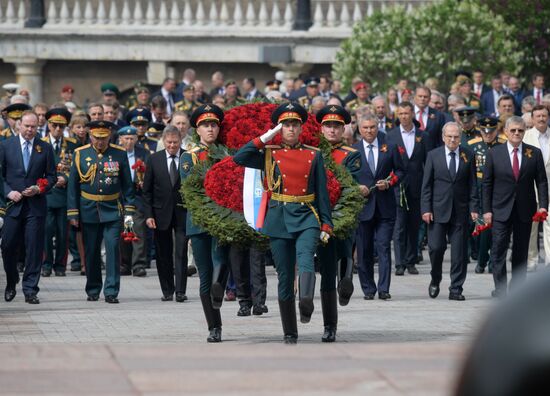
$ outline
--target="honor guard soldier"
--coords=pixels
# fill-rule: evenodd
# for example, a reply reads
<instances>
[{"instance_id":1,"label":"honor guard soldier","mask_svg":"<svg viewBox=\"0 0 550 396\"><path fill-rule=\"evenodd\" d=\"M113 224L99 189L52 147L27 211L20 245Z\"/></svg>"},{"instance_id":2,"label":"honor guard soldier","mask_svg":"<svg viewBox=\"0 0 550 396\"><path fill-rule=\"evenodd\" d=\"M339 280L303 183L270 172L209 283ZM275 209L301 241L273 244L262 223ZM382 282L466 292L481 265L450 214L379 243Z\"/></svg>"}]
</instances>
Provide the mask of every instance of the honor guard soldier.
<instances>
[{"instance_id":1,"label":"honor guard soldier","mask_svg":"<svg viewBox=\"0 0 550 396\"><path fill-rule=\"evenodd\" d=\"M473 151L475 155L476 165L476 173L478 194L482 203L482 182L486 159L487 154L489 150L498 145L506 143L506 139L497 135L497 128L499 120L495 117L489 116L483 116L478 118L478 125L481 132L481 136L476 137L468 141L468 145ZM475 273L484 273L487 266L489 265L489 272L492 272L492 267L489 261L490 257L491 240L492 234L491 229L487 229L479 234L478 239L478 262L475 269Z\"/></svg>"},{"instance_id":2,"label":"honor guard soldier","mask_svg":"<svg viewBox=\"0 0 550 396\"><path fill-rule=\"evenodd\" d=\"M47 195L47 210L45 236L45 256L42 267L42 276L49 277L53 270L56 276L65 276L68 246L67 248L67 185L74 152L79 146L75 138L64 137L63 132L71 118L71 113L65 108L55 108L48 111L45 116L48 123L49 135L41 139L51 144L53 148L57 175L56 183ZM55 239L55 255L54 252L54 237Z\"/></svg>"},{"instance_id":3,"label":"honor guard soldier","mask_svg":"<svg viewBox=\"0 0 550 396\"><path fill-rule=\"evenodd\" d=\"M148 109L144 108L137 108L127 113L126 119L129 124L137 129L138 142L137 142L136 146L141 147L147 150L152 154L152 153L156 152L156 148L158 143L158 140L148 137L146 134L152 119L151 113Z\"/></svg>"},{"instance_id":4,"label":"honor guard soldier","mask_svg":"<svg viewBox=\"0 0 550 396\"><path fill-rule=\"evenodd\" d=\"M24 111L33 109L29 105L21 103L17 103L7 106L2 112L2 113L8 124L8 127L1 131L0 132L0 141L4 140L16 135L15 125L18 120L20 120L22 115Z\"/></svg>"},{"instance_id":5,"label":"honor guard soldier","mask_svg":"<svg viewBox=\"0 0 550 396\"><path fill-rule=\"evenodd\" d=\"M69 179L67 213L71 224L77 227L81 222L86 260L86 291L89 301L98 301L102 286L106 303L118 303L118 296L120 285L120 254L119 245L122 229L123 219L125 224L133 224L132 216L135 211L134 202L135 198L127 155L122 147L108 143L115 124L105 121L94 121L87 124L92 143L79 148L75 151ZM103 287L100 258L102 240L105 244L106 256L106 279Z\"/></svg>"},{"instance_id":6,"label":"honor guard soldier","mask_svg":"<svg viewBox=\"0 0 550 396\"><path fill-rule=\"evenodd\" d=\"M336 338L337 322L336 279L338 275L338 292L341 305L347 305L354 289L352 280L353 268L353 235L350 235L346 240L331 238L327 244L319 246L318 255L320 262L321 284L321 302L323 314L324 326L323 342L334 342ZM326 140L331 144L331 151L332 159L339 165L345 167L352 177L360 171L361 165L361 157L359 151L343 144L344 125L351 123L351 115L341 106L331 105L320 110L316 117L321 126L321 131Z\"/></svg>"},{"instance_id":7,"label":"honor guard soldier","mask_svg":"<svg viewBox=\"0 0 550 396\"><path fill-rule=\"evenodd\" d=\"M300 143L299 138L303 123L308 119L307 111L297 103L285 103L276 108L272 115L272 122L277 126L247 144L238 151L234 158L235 162L240 165L264 170L270 198L262 232L270 238L270 244L278 275L278 298L284 334L284 343L295 344L298 338L294 289L295 267L297 262L299 277L299 306L301 323L309 323L314 309L313 303L315 283L314 258L319 240L327 242L332 231L331 209L326 184L326 177L323 159L320 150ZM283 142L279 145L265 145L280 132Z\"/></svg>"},{"instance_id":8,"label":"honor guard soldier","mask_svg":"<svg viewBox=\"0 0 550 396\"><path fill-rule=\"evenodd\" d=\"M317 96L319 96L319 87L320 79L316 77L311 77L305 81L306 89L306 95L302 96L297 99L298 103L308 111L310 111L313 103L313 99Z\"/></svg>"},{"instance_id":9,"label":"honor guard soldier","mask_svg":"<svg viewBox=\"0 0 550 396\"><path fill-rule=\"evenodd\" d=\"M464 106L456 109L455 111L458 116L458 122L462 130L461 145L466 146L470 140L480 136L480 131L476 127L476 117L475 115L479 108L468 106Z\"/></svg>"},{"instance_id":10,"label":"honor guard soldier","mask_svg":"<svg viewBox=\"0 0 550 396\"><path fill-rule=\"evenodd\" d=\"M186 234L190 237L194 255L200 278L200 297L209 331L207 342L222 342L222 324L220 311L228 277L227 248L219 246L216 239L193 223L191 213L187 211ZM205 104L196 109L193 113L190 120L192 127L196 128L196 132L200 138L199 146L183 153L180 157L180 173L182 180L191 174L194 166L209 159L210 146L216 142L224 116L223 112L218 106L211 104Z\"/></svg>"},{"instance_id":11,"label":"honor guard soldier","mask_svg":"<svg viewBox=\"0 0 550 396\"><path fill-rule=\"evenodd\" d=\"M175 103L175 111L184 111L189 115L193 113L200 105L195 101L195 88L191 83L183 88L183 99Z\"/></svg>"}]
</instances>

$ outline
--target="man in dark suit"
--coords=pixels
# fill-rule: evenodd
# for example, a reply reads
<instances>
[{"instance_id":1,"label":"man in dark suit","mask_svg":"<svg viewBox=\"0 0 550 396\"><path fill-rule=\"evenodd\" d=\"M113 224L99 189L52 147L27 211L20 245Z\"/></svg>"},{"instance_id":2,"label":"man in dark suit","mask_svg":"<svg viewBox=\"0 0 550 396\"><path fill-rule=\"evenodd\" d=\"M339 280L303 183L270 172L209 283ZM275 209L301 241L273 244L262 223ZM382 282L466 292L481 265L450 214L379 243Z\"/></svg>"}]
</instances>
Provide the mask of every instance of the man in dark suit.
<instances>
[{"instance_id":1,"label":"man in dark suit","mask_svg":"<svg viewBox=\"0 0 550 396\"><path fill-rule=\"evenodd\" d=\"M416 88L414 99L414 118L418 121L420 130L426 132L430 138L434 147L440 146L442 142L441 136L442 128L445 123L445 117L443 113L429 107L428 106L431 96L431 91L428 87L420 86Z\"/></svg>"},{"instance_id":2,"label":"man in dark suit","mask_svg":"<svg viewBox=\"0 0 550 396\"><path fill-rule=\"evenodd\" d=\"M23 238L25 246L25 271L23 277L22 287L26 302L30 304L39 304L38 298L40 273L44 248L45 221L47 212L46 194L57 182L54 155L51 145L37 137L38 116L34 113L28 110L23 112L18 127L19 134L0 143L0 162L2 171L3 191L2 199L8 202L5 213L5 221L1 245L3 261L7 279L7 283L4 297L6 301L12 301L16 294L15 287L19 280L17 266L18 247ZM39 187L38 179L46 179L48 184L44 187ZM6 206L2 204L2 211Z\"/></svg>"},{"instance_id":3,"label":"man in dark suit","mask_svg":"<svg viewBox=\"0 0 550 396\"><path fill-rule=\"evenodd\" d=\"M417 247L421 220L420 205L420 192L422 183L424 163L428 152L432 146L428 134L416 128L413 122L414 116L414 106L409 102L401 102L396 111L399 122L399 126L390 130L387 134L387 140L397 146L405 168L406 174L399 187L395 189L395 193L397 205L397 213L394 246L396 265L396 270L395 274L399 276L404 275L405 269L411 274L417 275L418 271L415 266L417 259Z\"/></svg>"},{"instance_id":4,"label":"man in dark suit","mask_svg":"<svg viewBox=\"0 0 550 396\"><path fill-rule=\"evenodd\" d=\"M449 300L465 301L462 291L467 272L466 255L469 227L469 217L475 222L478 218L478 199L476 183L476 169L475 158L472 151L466 147L460 146L461 136L461 129L458 123L450 122L443 127L443 136L444 146L433 150L427 155L422 185L421 208L422 218L428 225L428 238L429 252L432 269L431 274L432 279L429 288L429 294L431 298L436 298L439 293L439 287L442 277L442 265L447 243L447 235L451 243L451 284L449 288Z\"/></svg>"},{"instance_id":5,"label":"man in dark suit","mask_svg":"<svg viewBox=\"0 0 550 396\"><path fill-rule=\"evenodd\" d=\"M157 259L157 268L161 289L163 294L162 301L172 301L176 292L176 302L183 302L187 299L186 295L187 277L187 251L188 239L186 235L186 211L183 206L179 190L181 185L179 166L181 153L181 137L177 127L170 125L165 128L162 137L165 149L151 155L147 161L143 187L144 207L147 226L154 231ZM174 259L173 252L174 240L176 245L175 264L175 283L174 280Z\"/></svg>"},{"instance_id":6,"label":"man in dark suit","mask_svg":"<svg viewBox=\"0 0 550 396\"><path fill-rule=\"evenodd\" d=\"M472 89L474 94L475 94L480 100L482 95L486 92L490 90L489 86L485 84L484 79L484 75L482 71L478 69L479 70L474 70L473 75L473 85Z\"/></svg>"},{"instance_id":7,"label":"man in dark suit","mask_svg":"<svg viewBox=\"0 0 550 396\"><path fill-rule=\"evenodd\" d=\"M366 115L358 121L359 130L363 139L356 143L353 147L361 153L362 162L360 170L357 175L357 180L363 195L369 198L359 216L359 224L356 241L360 283L366 300L372 300L377 291L380 299L387 300L392 298L389 292L391 273L391 254L390 247L396 213L395 198L393 188L388 178L392 172L402 181L404 174L404 166L396 144L387 142L384 134L378 132L378 118L373 115ZM374 280L374 243L375 235L379 264L379 273L378 286Z\"/></svg>"},{"instance_id":8,"label":"man in dark suit","mask_svg":"<svg viewBox=\"0 0 550 396\"><path fill-rule=\"evenodd\" d=\"M502 85L502 81L500 76L494 76L491 81L491 89L482 94L481 99L481 104L482 110L484 115L488 115L492 116L496 115L498 111L497 104L499 98L504 94Z\"/></svg>"},{"instance_id":9,"label":"man in dark suit","mask_svg":"<svg viewBox=\"0 0 550 396\"><path fill-rule=\"evenodd\" d=\"M256 87L256 83L254 78L248 77L244 79L243 80L242 85L244 98L248 101L251 101L255 99L262 98L265 96L260 92L258 90Z\"/></svg>"},{"instance_id":10,"label":"man in dark suit","mask_svg":"<svg viewBox=\"0 0 550 396\"><path fill-rule=\"evenodd\" d=\"M543 73L535 73L532 78L532 82L533 88L529 91L527 96L532 96L535 98L536 104L542 104L543 98L547 91L544 89L545 83L545 79Z\"/></svg>"},{"instance_id":11,"label":"man in dark suit","mask_svg":"<svg viewBox=\"0 0 550 396\"><path fill-rule=\"evenodd\" d=\"M512 247L512 281L515 285L526 277L526 270L530 232L532 225L532 217L536 212L547 213L548 205L548 184L542 152L536 147L523 143L526 126L522 118L517 116L512 116L506 121L505 130L508 142L494 148L488 152L483 180L483 203L484 221L488 224L493 224L492 229L493 234L491 256L495 289L492 293L493 297L505 296L507 289L506 256L509 244L510 234L514 235ZM535 186L538 197L538 210L535 195Z\"/></svg>"}]
</instances>

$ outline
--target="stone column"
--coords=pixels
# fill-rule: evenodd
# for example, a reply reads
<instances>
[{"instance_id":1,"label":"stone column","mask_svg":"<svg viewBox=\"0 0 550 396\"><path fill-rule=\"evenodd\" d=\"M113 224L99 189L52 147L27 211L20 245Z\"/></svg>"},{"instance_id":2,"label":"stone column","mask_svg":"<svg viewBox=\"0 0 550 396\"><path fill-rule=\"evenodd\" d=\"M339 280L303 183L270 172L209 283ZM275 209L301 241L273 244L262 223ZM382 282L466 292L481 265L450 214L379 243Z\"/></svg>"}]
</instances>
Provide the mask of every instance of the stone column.
<instances>
[{"instance_id":1,"label":"stone column","mask_svg":"<svg viewBox=\"0 0 550 396\"><path fill-rule=\"evenodd\" d=\"M42 71L45 61L34 58L4 58L4 62L9 63L13 63L15 66L15 75L16 81L21 87L29 90L31 96L30 100L32 105L43 100L43 78Z\"/></svg>"},{"instance_id":2,"label":"stone column","mask_svg":"<svg viewBox=\"0 0 550 396\"><path fill-rule=\"evenodd\" d=\"M163 81L168 75L169 68L167 62L161 61L149 61L147 67L147 79L148 83L153 84L162 84Z\"/></svg>"}]
</instances>

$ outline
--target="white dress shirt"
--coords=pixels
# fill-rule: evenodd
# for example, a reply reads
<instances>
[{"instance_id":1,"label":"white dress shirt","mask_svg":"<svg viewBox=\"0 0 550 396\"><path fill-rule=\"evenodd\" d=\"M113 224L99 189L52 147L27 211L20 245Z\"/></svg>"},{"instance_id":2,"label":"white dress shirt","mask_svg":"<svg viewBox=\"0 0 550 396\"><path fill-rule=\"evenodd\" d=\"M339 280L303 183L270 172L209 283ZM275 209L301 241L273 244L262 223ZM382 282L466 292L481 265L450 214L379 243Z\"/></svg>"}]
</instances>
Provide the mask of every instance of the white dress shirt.
<instances>
[{"instance_id":1,"label":"white dress shirt","mask_svg":"<svg viewBox=\"0 0 550 396\"><path fill-rule=\"evenodd\" d=\"M379 152L378 149L379 149L378 144L378 139L376 138L372 143L368 143L367 141L363 139L363 143L365 152L365 155L368 162L368 160L369 150L370 150L368 146L372 144L373 146L372 150L373 152L374 160L375 170L377 169L377 165ZM368 167L368 163L367 162L367 165Z\"/></svg>"},{"instance_id":2,"label":"white dress shirt","mask_svg":"<svg viewBox=\"0 0 550 396\"><path fill-rule=\"evenodd\" d=\"M510 162L513 169L513 151L514 147L508 142L506 142L509 154ZM522 159L522 142L518 147L517 155L520 169L521 169Z\"/></svg>"},{"instance_id":3,"label":"white dress shirt","mask_svg":"<svg viewBox=\"0 0 550 396\"><path fill-rule=\"evenodd\" d=\"M537 102L537 104L543 103L542 102L542 99L544 95L543 90L535 88L533 90L533 96ZM539 99L540 97L540 103L539 103L537 99ZM540 96L537 95L541 94L540 95Z\"/></svg>"},{"instance_id":4,"label":"white dress shirt","mask_svg":"<svg viewBox=\"0 0 550 396\"><path fill-rule=\"evenodd\" d=\"M167 164L169 175L172 161L171 155L169 154L167 150L165 152L166 154ZM179 160L181 152L179 149L175 156L176 166L176 167L179 171Z\"/></svg>"},{"instance_id":5,"label":"white dress shirt","mask_svg":"<svg viewBox=\"0 0 550 396\"><path fill-rule=\"evenodd\" d=\"M494 102L494 112L497 116L498 114L498 100L502 94L502 93L497 91L493 89L492 91Z\"/></svg>"},{"instance_id":6,"label":"white dress shirt","mask_svg":"<svg viewBox=\"0 0 550 396\"><path fill-rule=\"evenodd\" d=\"M419 112L421 112L422 121L422 124L425 129L427 126L429 110L428 107L426 107L421 111L420 108L415 105L415 119L419 121L417 122L420 122L419 116Z\"/></svg>"},{"instance_id":7,"label":"white dress shirt","mask_svg":"<svg viewBox=\"0 0 550 396\"><path fill-rule=\"evenodd\" d=\"M414 150L415 138L415 130L414 125L411 131L406 131L401 124L400 127L401 134L407 154L408 158L410 158L411 157Z\"/></svg>"},{"instance_id":8,"label":"white dress shirt","mask_svg":"<svg viewBox=\"0 0 550 396\"><path fill-rule=\"evenodd\" d=\"M129 152L127 151L128 162L129 164L131 175L132 181L134 181L135 175L135 170L133 169L132 168L136 161L135 155L135 151Z\"/></svg>"},{"instance_id":9,"label":"white dress shirt","mask_svg":"<svg viewBox=\"0 0 550 396\"><path fill-rule=\"evenodd\" d=\"M457 174L458 172L460 157L460 150L458 147L457 149L453 151L456 153L455 160L455 165L456 169L455 170ZM451 157L450 155L451 151L446 145L445 147L445 148L447 168L450 169L450 163Z\"/></svg>"}]
</instances>

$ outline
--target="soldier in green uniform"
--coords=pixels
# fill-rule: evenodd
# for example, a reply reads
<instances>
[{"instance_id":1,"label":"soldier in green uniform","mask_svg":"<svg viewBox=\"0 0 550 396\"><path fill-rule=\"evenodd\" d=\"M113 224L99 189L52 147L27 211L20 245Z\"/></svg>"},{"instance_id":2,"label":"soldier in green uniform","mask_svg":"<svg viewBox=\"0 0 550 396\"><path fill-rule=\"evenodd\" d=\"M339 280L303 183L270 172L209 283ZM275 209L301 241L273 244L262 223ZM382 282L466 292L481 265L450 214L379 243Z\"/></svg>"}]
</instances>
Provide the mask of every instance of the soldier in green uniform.
<instances>
[{"instance_id":1,"label":"soldier in green uniform","mask_svg":"<svg viewBox=\"0 0 550 396\"><path fill-rule=\"evenodd\" d=\"M481 135L470 140L468 144L474 152L476 161L476 170L478 194L479 198L482 203L482 182L487 152L497 145L506 143L506 139L497 135L498 118L490 116L483 116L478 119L478 124L481 131ZM492 233L489 229L482 232L478 237L478 262L475 269L475 273L483 273L489 264L489 272L492 272L491 264L489 263Z\"/></svg>"},{"instance_id":2,"label":"soldier in green uniform","mask_svg":"<svg viewBox=\"0 0 550 396\"><path fill-rule=\"evenodd\" d=\"M15 126L16 122L20 119L24 111L32 109L31 106L21 103L16 103L10 105L3 109L2 114L4 118L7 122L8 126L0 132L0 141L4 140L16 135L16 131Z\"/></svg>"},{"instance_id":3,"label":"soldier in green uniform","mask_svg":"<svg viewBox=\"0 0 550 396\"><path fill-rule=\"evenodd\" d=\"M74 152L79 146L75 138L63 137L63 132L71 118L71 113L65 108L53 108L46 113L46 118L48 123L49 135L41 139L53 146L57 177L56 183L47 195L47 210L45 234L45 256L42 267L42 276L49 277L53 270L56 276L65 276L67 256L67 222L67 185ZM55 255L54 252L54 237L55 239Z\"/></svg>"},{"instance_id":4,"label":"soldier in green uniform","mask_svg":"<svg viewBox=\"0 0 550 396\"><path fill-rule=\"evenodd\" d=\"M346 108L350 110L350 111L355 110L366 105L370 104L369 87L365 82L360 81L354 85L354 89L357 97L351 100L346 103Z\"/></svg>"},{"instance_id":5,"label":"soldier in green uniform","mask_svg":"<svg viewBox=\"0 0 550 396\"><path fill-rule=\"evenodd\" d=\"M468 106L462 106L455 110L458 116L458 122L462 130L461 145L467 146L469 141L477 137L482 136L479 130L476 126L476 117L475 115L479 108Z\"/></svg>"},{"instance_id":6,"label":"soldier in green uniform","mask_svg":"<svg viewBox=\"0 0 550 396\"><path fill-rule=\"evenodd\" d=\"M319 240L327 243L332 229L331 209L326 184L326 177L322 155L319 149L301 144L299 138L303 123L308 119L307 111L297 103L285 103L276 108L272 115L272 123L277 126L260 137L253 140L240 149L234 157L234 161L240 165L264 170L270 199L262 230L270 239L270 244L278 275L278 295L285 343L295 344L298 338L294 289L295 267L297 262L299 277L299 306L301 323L310 322L314 307L313 302L315 282L314 257ZM283 143L279 145L266 145L280 132Z\"/></svg>"},{"instance_id":7,"label":"soldier in green uniform","mask_svg":"<svg viewBox=\"0 0 550 396\"><path fill-rule=\"evenodd\" d=\"M195 87L191 84L184 86L183 93L183 99L175 103L175 111L184 111L189 115L193 113L200 105L200 104L195 101Z\"/></svg>"},{"instance_id":8,"label":"soldier in green uniform","mask_svg":"<svg viewBox=\"0 0 550 396\"><path fill-rule=\"evenodd\" d=\"M311 77L305 81L306 89L306 95L302 96L297 99L298 103L308 111L311 111L313 102L313 99L319 95L319 87L320 79L316 77Z\"/></svg>"},{"instance_id":9,"label":"soldier in green uniform","mask_svg":"<svg viewBox=\"0 0 550 396\"><path fill-rule=\"evenodd\" d=\"M323 314L324 326L323 342L334 342L336 338L337 322L338 318L336 296L336 278L338 274L338 292L341 305L347 305L354 289L352 280L353 268L353 234L344 240L331 238L327 244L321 244L318 249L318 256L320 263L321 285L321 302ZM321 125L321 131L324 137L332 146L331 154L334 161L338 164L345 167L352 176L356 175L361 167L361 156L357 150L343 144L344 125L351 123L351 116L345 109L339 106L333 105L324 107L316 116L317 120Z\"/></svg>"},{"instance_id":10,"label":"soldier in green uniform","mask_svg":"<svg viewBox=\"0 0 550 396\"><path fill-rule=\"evenodd\" d=\"M116 125L106 121L94 121L87 124L92 144L80 147L75 151L69 179L67 213L71 224L77 228L81 222L82 228L86 261L86 291L89 301L98 301L102 288L107 303L118 303L118 295L120 286L119 245L124 217L124 224L133 224L132 215L135 211L133 186L126 151L119 146L109 143L110 136ZM106 259L106 274L105 283L103 288L100 259L102 241L105 241Z\"/></svg>"},{"instance_id":11,"label":"soldier in green uniform","mask_svg":"<svg viewBox=\"0 0 550 396\"><path fill-rule=\"evenodd\" d=\"M150 104L150 92L148 88L141 82L137 82L134 86L134 94L130 95L126 103L126 107L129 111L133 110L137 108L149 108Z\"/></svg>"},{"instance_id":12,"label":"soldier in green uniform","mask_svg":"<svg viewBox=\"0 0 550 396\"><path fill-rule=\"evenodd\" d=\"M222 324L220 311L227 281L229 267L227 261L228 254L227 247L220 246L215 238L193 223L191 214L188 210L186 222L186 235L190 237L194 256L200 279L200 297L209 332L206 342L222 342ZM191 174L194 166L209 159L209 151L212 145L216 142L224 116L223 111L218 106L211 104L205 104L196 109L193 113L190 120L200 139L199 146L183 153L180 158L180 174L183 181Z\"/></svg>"},{"instance_id":13,"label":"soldier in green uniform","mask_svg":"<svg viewBox=\"0 0 550 396\"><path fill-rule=\"evenodd\" d=\"M141 147L147 150L152 154L152 153L156 152L156 148L158 143L158 139L151 138L146 135L152 118L151 113L148 109L144 108L137 108L127 113L126 119L129 124L137 129L138 142L136 144L137 147Z\"/></svg>"}]
</instances>

